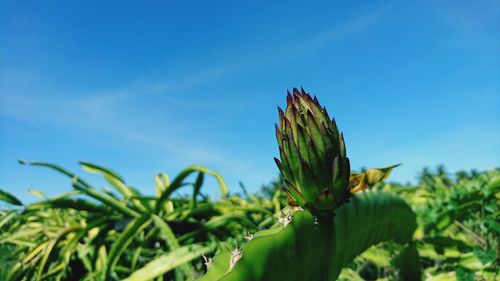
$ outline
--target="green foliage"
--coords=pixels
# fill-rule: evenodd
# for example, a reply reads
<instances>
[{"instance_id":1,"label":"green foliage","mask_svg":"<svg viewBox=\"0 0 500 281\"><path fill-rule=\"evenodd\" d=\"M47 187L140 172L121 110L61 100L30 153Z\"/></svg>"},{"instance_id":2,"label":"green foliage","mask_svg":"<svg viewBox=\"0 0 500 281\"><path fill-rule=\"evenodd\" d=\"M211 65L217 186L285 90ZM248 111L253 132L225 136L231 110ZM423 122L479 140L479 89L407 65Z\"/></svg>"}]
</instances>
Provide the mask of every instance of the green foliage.
<instances>
[{"instance_id":1,"label":"green foliage","mask_svg":"<svg viewBox=\"0 0 500 281\"><path fill-rule=\"evenodd\" d=\"M416 219L414 214L405 202L396 196L380 192L370 192L355 197L337 211L335 217L314 217L308 210L296 210L286 225L278 225L273 228L255 233L252 239L241 249L237 249L231 252L223 251L214 257L208 273L200 280L335 280L343 267L355 257L369 247L382 241L393 240L402 243L410 242L416 226Z\"/></svg>"},{"instance_id":2,"label":"green foliage","mask_svg":"<svg viewBox=\"0 0 500 281\"><path fill-rule=\"evenodd\" d=\"M299 241L294 247L312 245L310 233L299 235L287 230L297 224L315 226L313 218L305 211L295 212L290 225L279 225L279 217L288 214L285 194L281 191L285 183L281 178L264 186L260 194L249 194L243 186L241 196L224 196L215 202L202 193L208 184L200 179L200 172L204 177L211 176L195 166L182 173L182 180L177 176L171 180L165 172L156 176L153 196L140 193L115 172L84 162L85 171L102 174L108 184L103 190L97 189L81 178L56 166L43 163L34 164L49 167L69 176L73 191L48 199L40 191L30 190L33 195L42 197L40 201L22 206L13 205L0 211L0 280L123 280L187 280L201 277L205 271L203 255L211 257L217 252L210 272L220 264L222 275L228 268L229 249L241 248L242 256L225 278L237 278L242 271L256 271L253 263L261 258L268 261L271 266L267 269L278 268L284 259L288 269L307 262L308 268L325 266L322 262L333 263L332 270L342 268L338 280L398 280L412 280L420 263L425 280L495 280L499 279L500 195L500 170L495 169L485 172L462 172L452 177L442 167L438 171L424 170L417 185L377 184L373 188L404 197L415 213L418 224L412 243L403 245L387 241L377 244L377 238L366 244L360 242L367 237L381 235L376 231L359 230L362 235L354 235L359 224L384 217L390 220L397 220L402 216L385 204L374 211L361 211L373 205L365 204L353 207L367 196L377 196L376 191L363 194L339 209L334 225L346 224L352 226L333 229L332 236L343 242L334 242L318 250L294 250L285 255L273 258L269 250L285 247L272 237L290 236ZM359 222L352 224L341 222L347 208L359 209L360 219L344 219ZM177 190L190 187L193 192L188 196L162 195L170 188ZM327 259L326 248L334 251L334 258ZM252 243L261 245L261 250L252 252ZM411 227L407 222L398 222L398 227ZM253 238L248 244L244 238L253 232ZM318 257L310 258L316 253L322 261L314 264ZM318 230L326 225L319 222ZM224 193L225 185L218 187ZM265 242L269 237L275 243ZM347 245L359 245L352 248Z\"/></svg>"},{"instance_id":3,"label":"green foliage","mask_svg":"<svg viewBox=\"0 0 500 281\"><path fill-rule=\"evenodd\" d=\"M0 189L0 200L12 208L0 211L0 263L5 266L0 269L0 279L5 280L177 280L262 280L375 280L382 278L409 280L421 280L423 267L425 279L434 280L467 280L499 278L500 190L500 174L498 169L483 173L459 173L451 179L441 165L434 174L427 168L422 172L418 186L390 184L380 184L397 165L379 169L368 169L360 173L352 173L343 137L323 106L303 90L293 89L293 96L288 93L286 111L279 109L279 124L275 127L281 161L275 159L282 176L280 180L263 189L260 195L250 195L241 183L243 196L230 196L221 175L202 166L189 166L171 180L165 172L155 176L155 196L145 195L128 184L117 172L91 163L79 162L85 171L102 175L107 184L102 191L73 173L51 163L19 161L20 163L49 168L67 176L71 181L72 191L49 199L40 191L28 190L42 201L25 205L12 195ZM202 193L206 175L212 176L217 182L222 198L214 202ZM184 187L193 188L190 196L175 195ZM382 189L355 196L351 195L369 188ZM282 191L286 193L289 205L286 209ZM206 258L216 252L215 258ZM209 270L203 275L206 266Z\"/></svg>"},{"instance_id":4,"label":"green foliage","mask_svg":"<svg viewBox=\"0 0 500 281\"><path fill-rule=\"evenodd\" d=\"M417 185L380 184L375 188L401 195L412 207L417 214L418 228L415 234L415 245L427 280L498 280L500 267L499 257L500 249L500 230L499 226L500 216L499 206L500 200L500 169L495 169L481 173L476 171L468 172L460 172L453 176L449 175L441 165L435 172L427 168L422 171ZM367 258L363 255L349 266L355 271L360 269L365 262L372 261L377 265L379 272L385 272L377 276L393 279L395 273L390 267L371 258ZM385 243L376 247L378 251L394 251L394 244Z\"/></svg>"},{"instance_id":5,"label":"green foliage","mask_svg":"<svg viewBox=\"0 0 500 281\"><path fill-rule=\"evenodd\" d=\"M6 192L1 189L0 190L0 201L3 201L10 204L15 205L21 206L22 205L21 201L20 201L14 196L9 193Z\"/></svg>"},{"instance_id":6,"label":"green foliage","mask_svg":"<svg viewBox=\"0 0 500 281\"><path fill-rule=\"evenodd\" d=\"M156 177L156 196L146 196L127 184L119 174L103 167L85 162L81 163L86 172L102 174L109 186L99 190L73 173L53 164L39 162L23 163L50 168L70 178L74 191L27 205L20 210L0 211L0 248L0 259L10 266L8 270L2 267L0 280L121 280L128 277L132 280L144 280L158 278L170 280L191 280L200 275L203 267L201 256L215 251L219 241L235 241L247 232L254 232L270 223L265 220L274 213L275 208L282 209L279 201L265 200L246 201L234 196L227 197L227 188L221 176L215 172L200 166L190 166L171 181L164 172ZM204 175L214 176L219 186L223 198L215 202L201 194ZM190 185L194 189L191 197L172 197L173 192ZM0 199L15 205L21 203L12 196L3 191ZM30 190L31 194L41 195L40 191ZM9 252L5 249L16 249Z\"/></svg>"}]
</instances>

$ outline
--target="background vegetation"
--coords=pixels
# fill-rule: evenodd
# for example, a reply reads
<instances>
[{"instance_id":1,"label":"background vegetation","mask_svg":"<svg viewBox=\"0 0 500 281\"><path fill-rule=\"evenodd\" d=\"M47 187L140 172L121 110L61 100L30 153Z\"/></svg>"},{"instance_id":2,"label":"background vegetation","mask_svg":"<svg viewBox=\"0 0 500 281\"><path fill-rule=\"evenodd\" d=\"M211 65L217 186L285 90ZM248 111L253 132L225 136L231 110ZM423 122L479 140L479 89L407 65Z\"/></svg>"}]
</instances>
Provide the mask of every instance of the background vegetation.
<instances>
[{"instance_id":1,"label":"background vegetation","mask_svg":"<svg viewBox=\"0 0 500 281\"><path fill-rule=\"evenodd\" d=\"M284 184L280 179L263 186L257 194L249 194L244 186L229 190L219 174L203 167L191 166L172 179L164 173L155 176L155 195L145 195L127 184L123 177L111 170L82 161L82 166L88 173L101 173L108 184L102 190L94 187L83 179L60 167L45 163L28 163L34 165L48 167L68 176L74 190L49 199L41 191L29 190L41 200L27 206L6 192L0 193L0 199L9 204L0 211L0 280L178 280L195 279L206 272L205 263L218 251L226 251L240 245L253 233L277 224L286 204L286 196L280 191ZM420 258L413 263L421 264L425 280L499 280L500 229L498 204L500 199L500 170L461 172L451 175L440 167L434 171L424 168L416 185L392 183L379 183L372 188L398 194L410 204L417 215L418 227L413 239ZM386 279L393 280L398 278L398 260L405 259L404 254L398 254L403 246L393 243L382 243L367 250L342 271L339 280L367 280ZM207 195L202 185L207 175L217 179L222 197L216 200ZM181 188L191 188L191 195L183 196L177 192Z\"/></svg>"}]
</instances>

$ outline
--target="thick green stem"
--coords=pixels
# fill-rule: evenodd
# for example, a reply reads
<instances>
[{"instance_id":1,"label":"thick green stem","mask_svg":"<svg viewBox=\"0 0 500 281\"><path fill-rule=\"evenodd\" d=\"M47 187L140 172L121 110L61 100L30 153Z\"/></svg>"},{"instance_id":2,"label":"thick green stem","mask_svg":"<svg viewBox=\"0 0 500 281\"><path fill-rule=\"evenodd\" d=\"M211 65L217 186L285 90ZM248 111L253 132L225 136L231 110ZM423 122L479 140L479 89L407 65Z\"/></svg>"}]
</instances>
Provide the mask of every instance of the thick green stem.
<instances>
[{"instance_id":1,"label":"thick green stem","mask_svg":"<svg viewBox=\"0 0 500 281\"><path fill-rule=\"evenodd\" d=\"M294 212L292 222L287 225L258 232L254 236L242 249L242 256L230 271L230 253L223 251L216 255L207 273L201 280L288 280L335 280L344 266L369 247L383 241L391 240L401 243L406 243L411 241L416 225L415 215L407 204L397 196L381 192L369 192L353 197L350 203L346 204L336 211L336 216L329 218L315 218L308 210Z\"/></svg>"}]
</instances>

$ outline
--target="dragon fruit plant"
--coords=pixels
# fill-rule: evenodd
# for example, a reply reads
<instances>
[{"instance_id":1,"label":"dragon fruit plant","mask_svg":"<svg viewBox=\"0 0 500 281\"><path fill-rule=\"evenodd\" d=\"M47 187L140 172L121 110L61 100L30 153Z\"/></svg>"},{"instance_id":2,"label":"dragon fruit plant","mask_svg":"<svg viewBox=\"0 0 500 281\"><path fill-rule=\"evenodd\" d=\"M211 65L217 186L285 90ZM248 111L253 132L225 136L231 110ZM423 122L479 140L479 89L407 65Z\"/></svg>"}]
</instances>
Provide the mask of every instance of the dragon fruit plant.
<instances>
[{"instance_id":1,"label":"dragon fruit plant","mask_svg":"<svg viewBox=\"0 0 500 281\"><path fill-rule=\"evenodd\" d=\"M401 243L409 243L416 228L416 216L404 200L392 194L372 191L354 195L358 191L364 190L388 177L391 171L396 165L381 169L369 169L359 174L351 173L344 138L337 128L335 120L329 117L326 108L322 107L316 97L312 97L303 90L293 89L293 93L288 92L286 111L278 107L279 122L276 126L276 134L281 160L274 159L287 185L284 189L288 196L289 207L282 211L283 215L274 227L252 234L245 245L232 251L222 250L209 260L207 274L199 280L336 280L342 268L369 247L383 241L391 240ZM420 280L419 269L410 264L400 264L400 278L411 280ZM403 251L405 255L417 255L417 251ZM405 256L405 260L410 261L415 258Z\"/></svg>"},{"instance_id":2,"label":"dragon fruit plant","mask_svg":"<svg viewBox=\"0 0 500 281\"><path fill-rule=\"evenodd\" d=\"M350 199L351 194L361 191L374 184L386 178L396 165L381 169L370 169L361 174L351 174L349 159L346 155L346 148L343 134L338 131L335 120L330 118L325 107L321 107L316 97L312 97L302 89L300 92L295 88L292 95L289 91L287 97L287 106L285 112L278 106L279 124L275 125L281 160L274 158L277 165L288 187L285 191L289 197L290 205L304 207L317 214L326 214L341 206Z\"/></svg>"},{"instance_id":3,"label":"dragon fruit plant","mask_svg":"<svg viewBox=\"0 0 500 281\"><path fill-rule=\"evenodd\" d=\"M303 90L300 92L295 88L292 96L288 91L286 112L278 106L279 118L279 127L276 123L276 133L281 159L274 158L277 165L288 187L286 191L290 199L290 204L308 208L316 213L328 212L339 207L349 199L350 192L349 188L350 164L346 154L346 148L342 133L339 133L334 119L330 119L325 108L320 106L317 98L313 98Z\"/></svg>"}]
</instances>

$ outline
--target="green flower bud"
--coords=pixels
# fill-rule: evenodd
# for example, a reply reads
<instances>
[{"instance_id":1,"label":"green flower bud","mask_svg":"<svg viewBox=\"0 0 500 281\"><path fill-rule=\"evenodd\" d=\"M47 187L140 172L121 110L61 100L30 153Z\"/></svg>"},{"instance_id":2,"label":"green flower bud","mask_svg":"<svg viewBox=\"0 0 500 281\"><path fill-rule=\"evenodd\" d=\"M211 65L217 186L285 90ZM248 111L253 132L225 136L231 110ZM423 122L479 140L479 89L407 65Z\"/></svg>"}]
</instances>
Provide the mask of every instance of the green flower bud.
<instances>
[{"instance_id":1,"label":"green flower bud","mask_svg":"<svg viewBox=\"0 0 500 281\"><path fill-rule=\"evenodd\" d=\"M293 95L288 91L286 112L278 107L280 125L276 124L276 135L279 147L281 161L275 158L276 163L288 187L284 190L288 194L290 204L306 208L318 214L331 212L346 202L350 196L349 184L350 172L350 164L346 154L346 149L342 133L339 133L334 119L330 119L325 108L320 105L316 97L312 97L302 89L300 91L294 88Z\"/></svg>"}]
</instances>

